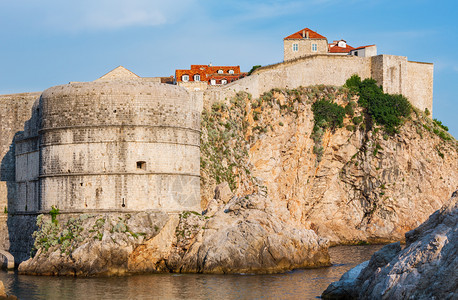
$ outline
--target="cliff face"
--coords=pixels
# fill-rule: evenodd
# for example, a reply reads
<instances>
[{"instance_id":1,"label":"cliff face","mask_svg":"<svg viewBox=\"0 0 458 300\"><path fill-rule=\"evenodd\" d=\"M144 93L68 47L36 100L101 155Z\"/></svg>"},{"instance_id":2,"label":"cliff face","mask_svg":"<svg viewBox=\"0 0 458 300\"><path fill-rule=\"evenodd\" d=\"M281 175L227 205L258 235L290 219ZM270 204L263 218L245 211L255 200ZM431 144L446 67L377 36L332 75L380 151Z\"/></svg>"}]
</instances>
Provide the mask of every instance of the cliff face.
<instances>
[{"instance_id":1,"label":"cliff face","mask_svg":"<svg viewBox=\"0 0 458 300\"><path fill-rule=\"evenodd\" d=\"M266 188L277 209L286 208L289 215L285 217L303 228L313 229L319 236L326 237L333 243L384 242L402 240L405 232L416 227L443 204L443 200L458 186L457 142L436 126L430 118L415 110L396 135L388 135L378 126L364 118L363 108L354 107L354 115L346 115L342 128L317 132L314 128L314 116L311 105L319 99L325 98L343 106L356 101L358 97L349 95L347 89L318 86L293 90L274 90L255 100L250 100L248 95L239 94L237 99L227 103L213 105L211 112L204 112L201 168L203 205L209 201L209 196L218 180L233 182L232 189L239 195L250 193L262 186ZM224 166L217 171L207 166L219 163ZM220 133L216 138L212 138L216 131Z\"/></svg>"}]
</instances>

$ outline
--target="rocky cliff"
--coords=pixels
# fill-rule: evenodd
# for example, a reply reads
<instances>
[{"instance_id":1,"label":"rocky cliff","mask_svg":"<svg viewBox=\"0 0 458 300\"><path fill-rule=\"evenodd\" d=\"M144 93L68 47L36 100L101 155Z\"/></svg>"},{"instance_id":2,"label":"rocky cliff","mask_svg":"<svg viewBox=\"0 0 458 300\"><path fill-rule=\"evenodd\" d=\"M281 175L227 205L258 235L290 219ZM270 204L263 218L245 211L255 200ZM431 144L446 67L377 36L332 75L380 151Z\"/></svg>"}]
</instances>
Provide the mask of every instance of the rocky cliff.
<instances>
[{"instance_id":1,"label":"rocky cliff","mask_svg":"<svg viewBox=\"0 0 458 300\"><path fill-rule=\"evenodd\" d=\"M373 255L370 261L364 263L349 271L337 282L331 284L321 296L325 299L456 299L458 287L458 260L456 255L458 239L458 191L455 191L450 200L439 210L430 216L428 220L415 229L406 233L406 246L402 251L399 243L387 245Z\"/></svg>"},{"instance_id":2,"label":"rocky cliff","mask_svg":"<svg viewBox=\"0 0 458 300\"><path fill-rule=\"evenodd\" d=\"M222 198L216 196L207 214L187 211L180 214L152 213L115 214L67 216L58 214L53 221L50 216L39 216L38 221L39 230L35 234L35 248L37 252L28 260L20 264L19 272L24 274L85 276L98 275L122 275L128 273L157 272L226 273L266 273L279 272L296 268L325 266L330 264L327 241L318 237L312 230L298 229L283 221L273 207L269 199L261 195L250 195L242 198L232 197L226 204Z\"/></svg>"},{"instance_id":3,"label":"rocky cliff","mask_svg":"<svg viewBox=\"0 0 458 300\"><path fill-rule=\"evenodd\" d=\"M202 202L204 206L210 199L215 185L223 181L229 182L235 194L240 196L264 188L279 210L284 209L288 213L283 217L303 228L312 229L320 236L328 238L333 244L369 242L373 243L403 240L405 232L417 227L433 212L442 206L444 200L458 185L457 142L424 113L414 109L391 134L387 134L385 128L369 118L365 109L358 104L358 95L345 88L317 86L292 90L273 90L257 99L252 99L246 94L239 94L232 100L213 105L212 109L204 112L202 120L203 131L201 169L202 185ZM322 127L314 121L313 103L321 99L335 103L345 108L346 113L341 127Z\"/></svg>"},{"instance_id":4,"label":"rocky cliff","mask_svg":"<svg viewBox=\"0 0 458 300\"><path fill-rule=\"evenodd\" d=\"M277 272L295 268L329 265L328 240L333 244L400 241L404 233L416 227L443 204L443 199L458 186L457 142L424 113L414 109L400 119L382 125L371 110L358 101L359 94L348 88L316 86L291 90L276 89L253 100L249 94L241 93L223 103L216 103L202 113L201 156L201 184L203 212L183 212L179 214L154 213L57 216L57 223L50 220L48 215L38 220L40 229L36 234L36 252L33 258L21 264L18 270L30 274L79 275L116 274L143 272L265 273Z\"/></svg>"}]
</instances>

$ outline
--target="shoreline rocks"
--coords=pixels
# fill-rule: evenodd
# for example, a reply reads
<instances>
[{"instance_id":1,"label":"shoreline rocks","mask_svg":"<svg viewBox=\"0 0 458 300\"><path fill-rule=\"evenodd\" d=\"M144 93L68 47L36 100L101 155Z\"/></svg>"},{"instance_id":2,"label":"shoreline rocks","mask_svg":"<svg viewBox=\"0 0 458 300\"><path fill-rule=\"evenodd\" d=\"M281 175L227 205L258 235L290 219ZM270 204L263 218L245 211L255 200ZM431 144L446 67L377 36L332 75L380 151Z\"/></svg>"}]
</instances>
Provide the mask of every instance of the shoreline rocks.
<instances>
[{"instance_id":1,"label":"shoreline rocks","mask_svg":"<svg viewBox=\"0 0 458 300\"><path fill-rule=\"evenodd\" d=\"M440 209L431 215L428 220L415 229L406 233L406 246L402 251L399 243L390 244L375 253L365 268L362 264L344 274L340 280L331 284L322 294L322 299L456 299L458 287L458 260L457 256L458 240L458 190L452 194L451 199Z\"/></svg>"},{"instance_id":2,"label":"shoreline rocks","mask_svg":"<svg viewBox=\"0 0 458 300\"><path fill-rule=\"evenodd\" d=\"M4 299L8 300L15 300L19 299L17 297L12 295L8 295L6 292L6 290L2 281L0 281L0 300Z\"/></svg>"},{"instance_id":3,"label":"shoreline rocks","mask_svg":"<svg viewBox=\"0 0 458 300\"><path fill-rule=\"evenodd\" d=\"M204 273L222 274L233 273L276 273L298 268L326 266L330 265L327 240L319 237L311 230L297 228L281 216L283 212L275 210L271 200L264 195L255 194L242 197L223 197L219 194L211 203L206 215L186 210L180 214L152 213L89 215L83 215L67 218L60 216L58 222L54 222L47 216L40 217L38 225L40 229L35 235L37 252L34 257L20 264L19 269L20 274L39 275L97 276L102 275L120 275L149 272Z\"/></svg>"}]
</instances>

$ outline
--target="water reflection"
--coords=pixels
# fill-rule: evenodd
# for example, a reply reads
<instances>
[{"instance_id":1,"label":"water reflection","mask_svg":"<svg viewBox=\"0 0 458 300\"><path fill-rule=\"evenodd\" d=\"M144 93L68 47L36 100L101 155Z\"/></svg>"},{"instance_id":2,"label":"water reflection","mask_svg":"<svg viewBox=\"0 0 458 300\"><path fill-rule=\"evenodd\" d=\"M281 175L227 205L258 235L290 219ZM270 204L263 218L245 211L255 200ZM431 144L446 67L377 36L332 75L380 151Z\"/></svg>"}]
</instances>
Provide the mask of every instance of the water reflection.
<instances>
[{"instance_id":1,"label":"water reflection","mask_svg":"<svg viewBox=\"0 0 458 300\"><path fill-rule=\"evenodd\" d=\"M215 275L193 274L160 274L138 275L126 277L96 278L43 277L18 275L14 273L0 272L0 278L4 283L8 293L16 295L21 299L159 299L315 299L333 281L337 281L345 271L366 260L382 246L340 246L329 249L333 265L332 267L315 269L297 270L283 274L265 275Z\"/></svg>"}]
</instances>

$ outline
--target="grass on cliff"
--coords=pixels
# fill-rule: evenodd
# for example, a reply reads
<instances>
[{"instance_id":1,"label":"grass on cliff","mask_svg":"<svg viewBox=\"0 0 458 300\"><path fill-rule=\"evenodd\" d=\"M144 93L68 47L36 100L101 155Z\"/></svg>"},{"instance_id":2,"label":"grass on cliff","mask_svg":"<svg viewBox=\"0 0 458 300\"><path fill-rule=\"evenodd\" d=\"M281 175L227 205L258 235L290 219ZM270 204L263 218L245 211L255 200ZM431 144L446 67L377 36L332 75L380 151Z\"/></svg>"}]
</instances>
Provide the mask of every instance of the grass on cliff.
<instances>
[{"instance_id":1,"label":"grass on cliff","mask_svg":"<svg viewBox=\"0 0 458 300\"><path fill-rule=\"evenodd\" d=\"M245 103L251 99L251 95L244 93L239 93L231 99L229 106L223 103L217 103L213 104L210 110L204 109L202 114L201 125L202 129L201 138L201 172L206 172L209 176L201 176L202 184L206 184L205 180L211 178L215 180L217 184L227 181L232 191L235 191L237 184L241 177L251 178L247 167L248 161L248 146L245 137L247 126Z\"/></svg>"}]
</instances>

